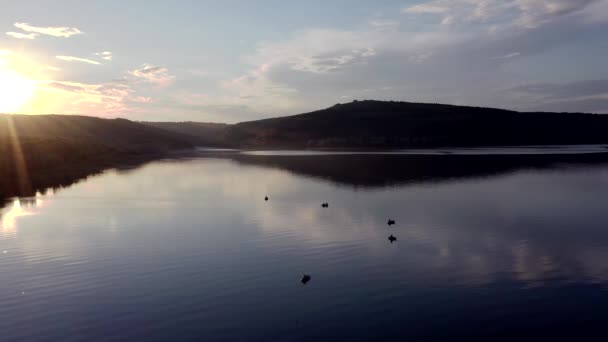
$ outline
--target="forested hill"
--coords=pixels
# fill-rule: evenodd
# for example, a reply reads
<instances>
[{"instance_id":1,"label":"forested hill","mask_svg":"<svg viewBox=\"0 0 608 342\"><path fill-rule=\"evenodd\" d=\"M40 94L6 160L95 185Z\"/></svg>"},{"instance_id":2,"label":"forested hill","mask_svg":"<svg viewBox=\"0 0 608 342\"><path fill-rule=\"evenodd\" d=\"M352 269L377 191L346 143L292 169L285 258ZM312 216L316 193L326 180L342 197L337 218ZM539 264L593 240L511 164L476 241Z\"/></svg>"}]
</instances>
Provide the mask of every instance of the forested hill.
<instances>
[{"instance_id":1,"label":"forested hill","mask_svg":"<svg viewBox=\"0 0 608 342\"><path fill-rule=\"evenodd\" d=\"M240 123L226 127L226 143L235 147L266 148L389 148L412 147L521 145L608 143L608 116L578 113L527 113L489 108L386 101L356 101L346 104L338 104L329 108L303 114Z\"/></svg>"},{"instance_id":2,"label":"forested hill","mask_svg":"<svg viewBox=\"0 0 608 342\"><path fill-rule=\"evenodd\" d=\"M87 145L98 145L117 150L135 152L147 152L164 150L190 146L186 136L123 119L105 119L88 116L66 115L0 115L0 139L8 140L12 136L23 141L42 140L51 141L55 140L74 141Z\"/></svg>"},{"instance_id":3,"label":"forested hill","mask_svg":"<svg viewBox=\"0 0 608 342\"><path fill-rule=\"evenodd\" d=\"M130 162L173 150L193 147L191 141L186 137L177 133L151 127L123 119L106 119L84 116L60 115L0 115L0 199L16 195L31 195L33 191L58 184L68 183L78 178L104 168Z\"/></svg>"}]
</instances>

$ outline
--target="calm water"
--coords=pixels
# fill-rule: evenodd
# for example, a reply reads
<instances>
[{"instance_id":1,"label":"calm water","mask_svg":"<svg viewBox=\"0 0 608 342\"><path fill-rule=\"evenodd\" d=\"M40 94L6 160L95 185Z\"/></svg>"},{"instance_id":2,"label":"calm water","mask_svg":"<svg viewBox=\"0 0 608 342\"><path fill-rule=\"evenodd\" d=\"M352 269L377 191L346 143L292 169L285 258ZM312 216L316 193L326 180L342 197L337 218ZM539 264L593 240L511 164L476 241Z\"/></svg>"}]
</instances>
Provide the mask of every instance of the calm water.
<instances>
[{"instance_id":1,"label":"calm water","mask_svg":"<svg viewBox=\"0 0 608 342\"><path fill-rule=\"evenodd\" d=\"M498 167L457 161L440 169L406 156L248 156L163 160L125 171L108 171L61 190L11 202L2 209L0 239L0 337L1 341L69 340L222 340L226 341L348 339L352 340L433 338L536 337L540 340L571 335L579 338L603 333L608 311L608 166L559 163L554 167L507 162ZM303 272L313 277L306 286L299 282ZM385 222L391 217L398 223L389 228ZM399 239L391 244L386 238L392 233ZM329 209L321 208L321 202L329 202Z\"/></svg>"}]
</instances>

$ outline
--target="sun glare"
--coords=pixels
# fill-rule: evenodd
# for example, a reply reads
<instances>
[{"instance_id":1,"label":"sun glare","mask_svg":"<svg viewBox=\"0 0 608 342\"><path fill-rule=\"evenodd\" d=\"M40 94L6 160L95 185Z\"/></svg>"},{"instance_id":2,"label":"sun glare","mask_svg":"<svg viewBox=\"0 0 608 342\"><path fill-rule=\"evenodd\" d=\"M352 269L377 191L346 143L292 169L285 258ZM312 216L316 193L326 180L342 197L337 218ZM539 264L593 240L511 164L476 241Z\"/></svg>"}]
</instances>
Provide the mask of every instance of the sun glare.
<instances>
[{"instance_id":1,"label":"sun glare","mask_svg":"<svg viewBox=\"0 0 608 342\"><path fill-rule=\"evenodd\" d=\"M23 108L31 98L35 89L35 82L12 71L0 69L0 113L16 113L23 109Z\"/></svg>"}]
</instances>

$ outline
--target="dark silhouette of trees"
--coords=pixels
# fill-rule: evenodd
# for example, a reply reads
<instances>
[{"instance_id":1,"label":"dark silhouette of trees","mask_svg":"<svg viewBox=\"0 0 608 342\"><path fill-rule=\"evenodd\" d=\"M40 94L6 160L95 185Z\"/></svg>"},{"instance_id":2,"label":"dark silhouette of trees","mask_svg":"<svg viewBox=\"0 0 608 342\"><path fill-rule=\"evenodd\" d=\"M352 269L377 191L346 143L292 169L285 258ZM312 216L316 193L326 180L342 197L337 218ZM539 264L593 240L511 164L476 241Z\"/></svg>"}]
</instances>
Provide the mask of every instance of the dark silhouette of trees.
<instances>
[{"instance_id":1,"label":"dark silhouette of trees","mask_svg":"<svg viewBox=\"0 0 608 342\"><path fill-rule=\"evenodd\" d=\"M226 143L237 147L304 148L392 148L415 147L525 145L608 143L608 116L577 113L523 113L499 109L419 103L371 101L367 100L335 105L326 109L298 115L240 123L227 128Z\"/></svg>"}]
</instances>

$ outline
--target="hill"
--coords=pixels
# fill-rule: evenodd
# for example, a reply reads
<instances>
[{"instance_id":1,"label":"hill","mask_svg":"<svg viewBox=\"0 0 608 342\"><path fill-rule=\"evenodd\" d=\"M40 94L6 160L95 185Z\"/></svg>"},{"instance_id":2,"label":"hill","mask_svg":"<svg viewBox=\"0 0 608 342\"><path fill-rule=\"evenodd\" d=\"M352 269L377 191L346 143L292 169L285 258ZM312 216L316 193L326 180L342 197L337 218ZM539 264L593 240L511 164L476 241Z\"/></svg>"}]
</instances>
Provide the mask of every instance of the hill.
<instances>
[{"instance_id":1,"label":"hill","mask_svg":"<svg viewBox=\"0 0 608 342\"><path fill-rule=\"evenodd\" d=\"M366 101L356 101L346 104L338 104L329 108L299 115L244 122L226 127L226 143L236 147L259 148L392 148L415 147L527 145L608 143L608 116L578 113L523 113L507 110L488 108L402 102Z\"/></svg>"},{"instance_id":2,"label":"hill","mask_svg":"<svg viewBox=\"0 0 608 342\"><path fill-rule=\"evenodd\" d=\"M40 140L57 140L85 142L89 144L104 146L111 149L129 152L155 152L186 147L190 145L186 136L123 119L105 119L87 116L67 115L0 115L0 139L6 139L13 134L21 140L35 139Z\"/></svg>"},{"instance_id":3,"label":"hill","mask_svg":"<svg viewBox=\"0 0 608 342\"><path fill-rule=\"evenodd\" d=\"M117 164L137 161L173 150L193 147L188 138L179 134L122 119L105 119L83 116L59 115L0 115L0 198L18 195L31 195L35 190L64 183Z\"/></svg>"},{"instance_id":4,"label":"hill","mask_svg":"<svg viewBox=\"0 0 608 342\"><path fill-rule=\"evenodd\" d=\"M220 123L192 122L141 122L142 124L178 133L188 137L191 142L199 146L218 147L226 145L225 136L226 129L231 125Z\"/></svg>"}]
</instances>

